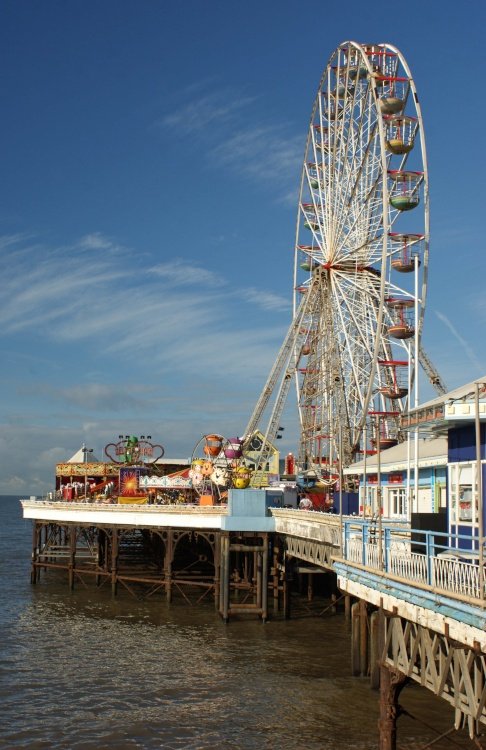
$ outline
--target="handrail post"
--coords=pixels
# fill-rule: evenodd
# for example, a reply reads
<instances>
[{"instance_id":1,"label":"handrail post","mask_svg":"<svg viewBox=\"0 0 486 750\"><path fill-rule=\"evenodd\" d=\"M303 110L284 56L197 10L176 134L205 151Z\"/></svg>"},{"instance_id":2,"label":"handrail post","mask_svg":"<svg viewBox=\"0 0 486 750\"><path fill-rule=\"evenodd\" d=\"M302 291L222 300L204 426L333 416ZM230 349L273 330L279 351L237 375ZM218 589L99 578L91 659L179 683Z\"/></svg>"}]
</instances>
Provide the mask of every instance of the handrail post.
<instances>
[{"instance_id":1,"label":"handrail post","mask_svg":"<svg viewBox=\"0 0 486 750\"><path fill-rule=\"evenodd\" d=\"M377 460L378 484L377 488L378 510L378 565L379 569L383 569L383 551L382 547L383 543L382 532L382 514L383 510L382 499L381 468L381 457L380 434L380 415L377 416L376 433Z\"/></svg>"},{"instance_id":2,"label":"handrail post","mask_svg":"<svg viewBox=\"0 0 486 750\"><path fill-rule=\"evenodd\" d=\"M425 545L426 549L427 563L427 582L429 585L433 585L432 577L432 558L435 553L435 546L434 539L433 535L429 532L425 532L426 536Z\"/></svg>"},{"instance_id":3,"label":"handrail post","mask_svg":"<svg viewBox=\"0 0 486 750\"><path fill-rule=\"evenodd\" d=\"M367 524L363 524L362 529L362 564L366 566L366 544L368 543L369 535L368 530L369 532L369 525Z\"/></svg>"},{"instance_id":4,"label":"handrail post","mask_svg":"<svg viewBox=\"0 0 486 750\"><path fill-rule=\"evenodd\" d=\"M484 600L484 549L483 508L482 485L481 441L479 407L479 383L475 383L475 431L476 453L477 491L477 509L478 537L478 549L479 579L480 599Z\"/></svg>"},{"instance_id":5,"label":"handrail post","mask_svg":"<svg viewBox=\"0 0 486 750\"><path fill-rule=\"evenodd\" d=\"M386 527L384 531L385 541L385 561L384 559L385 566L384 568L386 573L390 572L390 565L391 543L391 529Z\"/></svg>"}]
</instances>

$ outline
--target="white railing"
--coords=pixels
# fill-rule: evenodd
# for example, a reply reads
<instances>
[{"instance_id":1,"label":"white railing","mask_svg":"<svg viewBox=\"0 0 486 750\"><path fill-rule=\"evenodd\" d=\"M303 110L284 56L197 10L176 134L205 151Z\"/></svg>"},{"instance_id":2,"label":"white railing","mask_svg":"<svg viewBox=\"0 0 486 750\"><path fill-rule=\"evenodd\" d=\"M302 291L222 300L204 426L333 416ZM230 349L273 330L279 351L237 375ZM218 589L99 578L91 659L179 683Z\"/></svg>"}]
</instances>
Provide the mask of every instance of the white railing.
<instances>
[{"instance_id":1,"label":"white railing","mask_svg":"<svg viewBox=\"0 0 486 750\"><path fill-rule=\"evenodd\" d=\"M464 594L471 597L478 598L480 594L479 575L479 567L469 562L462 561L451 555L449 556L435 557L431 557L432 567L432 578L436 587L458 594Z\"/></svg>"},{"instance_id":2,"label":"white railing","mask_svg":"<svg viewBox=\"0 0 486 750\"><path fill-rule=\"evenodd\" d=\"M458 596L481 600L481 588L477 539L463 536L429 531L387 527L382 528L381 546L379 542L379 532L375 524L359 524L354 521L344 521L344 548L343 557L348 561L397 578L406 583L416 583ZM482 600L486 600L486 588Z\"/></svg>"},{"instance_id":3,"label":"white railing","mask_svg":"<svg viewBox=\"0 0 486 750\"><path fill-rule=\"evenodd\" d=\"M51 501L47 500L21 500L21 503L24 508L37 508L41 507L65 510L83 510L123 512L128 513L138 512L160 514L202 514L227 515L227 505L211 506L201 506L194 504L184 503L168 505L148 504L123 504L100 502Z\"/></svg>"},{"instance_id":4,"label":"white railing","mask_svg":"<svg viewBox=\"0 0 486 750\"><path fill-rule=\"evenodd\" d=\"M427 583L427 559L424 555L408 552L398 549L390 553L390 572L399 577L404 578L409 581Z\"/></svg>"},{"instance_id":5,"label":"white railing","mask_svg":"<svg viewBox=\"0 0 486 750\"><path fill-rule=\"evenodd\" d=\"M363 541L361 537L355 536L349 540L347 546L346 555L346 559L359 564L363 562Z\"/></svg>"}]
</instances>

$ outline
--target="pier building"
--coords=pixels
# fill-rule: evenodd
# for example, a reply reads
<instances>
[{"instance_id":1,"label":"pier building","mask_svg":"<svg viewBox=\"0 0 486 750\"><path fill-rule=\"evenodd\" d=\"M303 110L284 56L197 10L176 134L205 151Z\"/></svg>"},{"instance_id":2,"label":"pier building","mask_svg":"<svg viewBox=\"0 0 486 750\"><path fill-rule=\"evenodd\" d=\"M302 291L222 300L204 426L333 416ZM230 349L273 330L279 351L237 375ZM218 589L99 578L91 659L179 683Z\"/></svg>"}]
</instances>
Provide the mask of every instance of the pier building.
<instances>
[{"instance_id":1,"label":"pier building","mask_svg":"<svg viewBox=\"0 0 486 750\"><path fill-rule=\"evenodd\" d=\"M344 476L357 476L359 480L359 513L366 516L374 516L380 507L383 517L411 522L412 516L436 513L443 513L445 518L447 502L446 484L447 468L447 438L443 436L438 437L420 438L417 447L417 463L414 459L415 449L413 440L400 443L377 454L377 452L343 469ZM417 468L418 486L415 486L415 472Z\"/></svg>"}]
</instances>

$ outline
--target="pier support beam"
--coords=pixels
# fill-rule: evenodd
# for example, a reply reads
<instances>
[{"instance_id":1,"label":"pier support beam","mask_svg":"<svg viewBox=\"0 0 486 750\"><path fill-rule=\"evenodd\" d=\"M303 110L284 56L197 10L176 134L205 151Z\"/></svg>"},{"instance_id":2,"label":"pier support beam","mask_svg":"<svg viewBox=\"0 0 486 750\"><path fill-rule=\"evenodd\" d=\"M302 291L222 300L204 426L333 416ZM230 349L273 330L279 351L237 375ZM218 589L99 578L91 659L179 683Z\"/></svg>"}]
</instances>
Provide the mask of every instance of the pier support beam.
<instances>
[{"instance_id":1,"label":"pier support beam","mask_svg":"<svg viewBox=\"0 0 486 750\"><path fill-rule=\"evenodd\" d=\"M269 546L269 535L265 534L263 538L263 550L261 554L262 564L262 573L261 578L262 584L261 600L262 618L263 622L266 622L268 615L268 568Z\"/></svg>"},{"instance_id":2,"label":"pier support beam","mask_svg":"<svg viewBox=\"0 0 486 750\"><path fill-rule=\"evenodd\" d=\"M380 672L380 716L378 725L379 727L379 750L396 750L397 732L397 720L402 712L398 700L401 691L409 679L403 673L388 667L382 666Z\"/></svg>"},{"instance_id":3,"label":"pier support beam","mask_svg":"<svg viewBox=\"0 0 486 750\"><path fill-rule=\"evenodd\" d=\"M69 526L69 557L68 572L69 586L70 590L74 590L74 578L75 566L76 550L77 528L74 526Z\"/></svg>"},{"instance_id":4,"label":"pier support beam","mask_svg":"<svg viewBox=\"0 0 486 750\"><path fill-rule=\"evenodd\" d=\"M372 613L370 619L370 688L377 690L380 686L380 680L381 666L383 662L385 641L385 616L382 608Z\"/></svg>"},{"instance_id":5,"label":"pier support beam","mask_svg":"<svg viewBox=\"0 0 486 750\"><path fill-rule=\"evenodd\" d=\"M31 582L32 584L36 584L38 582L40 575L40 570L37 564L39 555L40 542L42 527L36 520L33 525L32 550Z\"/></svg>"},{"instance_id":6,"label":"pier support beam","mask_svg":"<svg viewBox=\"0 0 486 750\"><path fill-rule=\"evenodd\" d=\"M279 608L279 551L280 553L278 540L274 540L273 547L273 555L271 573L272 577L273 599L273 608L274 612L278 612Z\"/></svg>"},{"instance_id":7,"label":"pier support beam","mask_svg":"<svg viewBox=\"0 0 486 750\"><path fill-rule=\"evenodd\" d=\"M220 536L219 571L219 612L223 620L227 623L232 615L247 614L258 614L265 623L268 617L269 537L268 533L231 532L222 532Z\"/></svg>"},{"instance_id":8,"label":"pier support beam","mask_svg":"<svg viewBox=\"0 0 486 750\"><path fill-rule=\"evenodd\" d=\"M165 587L166 599L169 604L172 600L172 570L174 551L174 532L169 529L165 543L164 571Z\"/></svg>"},{"instance_id":9,"label":"pier support beam","mask_svg":"<svg viewBox=\"0 0 486 750\"><path fill-rule=\"evenodd\" d=\"M345 612L345 620L350 622L351 618L351 599L350 595L346 594L344 598Z\"/></svg>"},{"instance_id":10,"label":"pier support beam","mask_svg":"<svg viewBox=\"0 0 486 750\"><path fill-rule=\"evenodd\" d=\"M368 643L368 619L367 606L365 601L361 600L360 603L360 671L362 676L367 676L369 664L368 658L369 654Z\"/></svg>"},{"instance_id":11,"label":"pier support beam","mask_svg":"<svg viewBox=\"0 0 486 750\"><path fill-rule=\"evenodd\" d=\"M117 528L113 526L112 530L111 549L111 585L112 595L116 596L117 591L118 565L118 544L119 540L118 533L119 533Z\"/></svg>"},{"instance_id":12,"label":"pier support beam","mask_svg":"<svg viewBox=\"0 0 486 750\"><path fill-rule=\"evenodd\" d=\"M283 597L284 615L285 619L290 619L291 615L291 586L293 578L292 569L292 562L290 558L285 555L284 560L284 567L283 590Z\"/></svg>"},{"instance_id":13,"label":"pier support beam","mask_svg":"<svg viewBox=\"0 0 486 750\"><path fill-rule=\"evenodd\" d=\"M224 532L221 536L220 565L220 606L219 610L222 618L226 624L228 621L229 599L230 574L229 534Z\"/></svg>"},{"instance_id":14,"label":"pier support beam","mask_svg":"<svg viewBox=\"0 0 486 750\"><path fill-rule=\"evenodd\" d=\"M106 562L106 534L99 528L96 535L96 567L97 571L96 578L96 585L99 587L101 584L101 580L102 578L100 573L101 569L105 566Z\"/></svg>"},{"instance_id":15,"label":"pier support beam","mask_svg":"<svg viewBox=\"0 0 486 750\"><path fill-rule=\"evenodd\" d=\"M369 631L367 606L365 601L361 600L352 605L351 610L351 646L352 652L351 656L352 676L367 676L369 669Z\"/></svg>"},{"instance_id":16,"label":"pier support beam","mask_svg":"<svg viewBox=\"0 0 486 750\"><path fill-rule=\"evenodd\" d=\"M216 533L214 543L214 602L216 611L219 611L220 607L220 589L221 581L220 577L221 555L221 539L219 534Z\"/></svg>"}]
</instances>

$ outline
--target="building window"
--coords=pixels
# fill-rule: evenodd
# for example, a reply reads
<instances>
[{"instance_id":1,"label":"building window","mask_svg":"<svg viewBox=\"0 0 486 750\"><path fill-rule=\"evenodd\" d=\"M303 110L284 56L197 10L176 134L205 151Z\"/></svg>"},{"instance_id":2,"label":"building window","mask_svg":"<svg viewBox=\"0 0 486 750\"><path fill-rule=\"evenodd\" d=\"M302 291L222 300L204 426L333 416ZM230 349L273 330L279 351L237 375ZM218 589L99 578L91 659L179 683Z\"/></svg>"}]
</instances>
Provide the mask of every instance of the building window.
<instances>
[{"instance_id":1,"label":"building window","mask_svg":"<svg viewBox=\"0 0 486 750\"><path fill-rule=\"evenodd\" d=\"M377 508L377 489L373 487L366 486L368 487L361 486L359 491L360 493L360 513L364 513L365 516L372 516L375 512ZM364 493L366 488L366 494Z\"/></svg>"},{"instance_id":2,"label":"building window","mask_svg":"<svg viewBox=\"0 0 486 750\"><path fill-rule=\"evenodd\" d=\"M388 503L390 516L406 516L406 488L404 487L388 488Z\"/></svg>"},{"instance_id":3,"label":"building window","mask_svg":"<svg viewBox=\"0 0 486 750\"><path fill-rule=\"evenodd\" d=\"M474 500L476 493L476 471L472 464L456 464L450 466L449 470L450 486L451 512L451 522L453 525L458 524L471 524L476 523L478 509L477 504Z\"/></svg>"}]
</instances>

